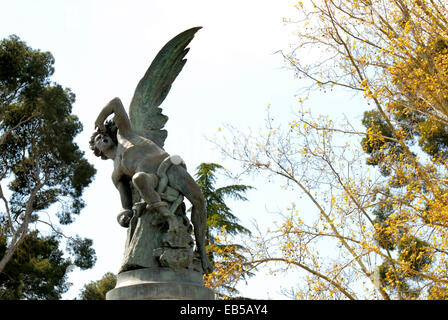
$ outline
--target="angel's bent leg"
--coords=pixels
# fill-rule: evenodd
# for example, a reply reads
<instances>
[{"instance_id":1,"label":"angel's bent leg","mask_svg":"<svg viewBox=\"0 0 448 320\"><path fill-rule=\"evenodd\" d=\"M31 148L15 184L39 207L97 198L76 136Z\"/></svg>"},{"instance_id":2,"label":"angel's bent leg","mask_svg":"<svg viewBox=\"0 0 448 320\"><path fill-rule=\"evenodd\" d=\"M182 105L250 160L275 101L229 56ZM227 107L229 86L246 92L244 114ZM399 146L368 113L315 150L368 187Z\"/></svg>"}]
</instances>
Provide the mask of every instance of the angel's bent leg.
<instances>
[{"instance_id":1,"label":"angel's bent leg","mask_svg":"<svg viewBox=\"0 0 448 320\"><path fill-rule=\"evenodd\" d=\"M155 191L156 185L157 187L158 180L157 176L153 174L148 174L144 172L137 172L132 178L132 182L137 189L144 201L147 203L149 208L153 208L166 207L166 203L161 201L160 195ZM164 215L167 215L168 210L163 210L160 212Z\"/></svg>"},{"instance_id":2,"label":"angel's bent leg","mask_svg":"<svg viewBox=\"0 0 448 320\"><path fill-rule=\"evenodd\" d=\"M161 200L159 195L155 192L155 188L157 184L157 177L151 173L151 175L143 172L138 172L132 176L132 182L139 192L144 201L149 204L157 202Z\"/></svg>"},{"instance_id":3,"label":"angel's bent leg","mask_svg":"<svg viewBox=\"0 0 448 320\"><path fill-rule=\"evenodd\" d=\"M157 176L154 174L148 174L144 172L138 172L132 177L132 181L135 186L143 199L147 204L147 208L151 210L155 209L160 214L168 220L169 227L169 231L176 232L179 227L176 219L173 213L170 212L167 207L167 203L161 200L160 195L154 190L157 186L158 180Z\"/></svg>"}]
</instances>

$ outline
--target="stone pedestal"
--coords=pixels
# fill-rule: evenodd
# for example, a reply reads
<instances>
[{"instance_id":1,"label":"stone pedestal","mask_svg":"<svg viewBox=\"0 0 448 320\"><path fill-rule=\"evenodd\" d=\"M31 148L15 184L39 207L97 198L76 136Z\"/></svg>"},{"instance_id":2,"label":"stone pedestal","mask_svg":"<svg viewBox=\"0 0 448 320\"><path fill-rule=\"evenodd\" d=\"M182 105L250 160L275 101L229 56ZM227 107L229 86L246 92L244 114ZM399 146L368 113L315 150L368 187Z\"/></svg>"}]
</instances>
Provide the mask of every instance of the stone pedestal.
<instances>
[{"instance_id":1,"label":"stone pedestal","mask_svg":"<svg viewBox=\"0 0 448 320\"><path fill-rule=\"evenodd\" d=\"M190 269L183 269L175 270L168 268L145 268L123 272L118 274L116 287L106 294L106 300L168 300L172 299L177 300L215 300L214 292L203 285L203 278L201 273Z\"/></svg>"}]
</instances>

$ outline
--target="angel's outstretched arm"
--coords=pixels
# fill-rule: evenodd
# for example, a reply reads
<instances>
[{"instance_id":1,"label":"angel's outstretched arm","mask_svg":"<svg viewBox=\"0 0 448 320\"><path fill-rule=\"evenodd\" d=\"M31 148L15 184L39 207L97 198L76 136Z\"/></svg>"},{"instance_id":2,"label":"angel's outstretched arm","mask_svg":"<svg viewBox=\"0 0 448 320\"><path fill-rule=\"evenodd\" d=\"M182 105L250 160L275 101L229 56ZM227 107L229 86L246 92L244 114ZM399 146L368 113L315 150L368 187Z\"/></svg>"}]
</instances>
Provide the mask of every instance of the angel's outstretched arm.
<instances>
[{"instance_id":1,"label":"angel's outstretched arm","mask_svg":"<svg viewBox=\"0 0 448 320\"><path fill-rule=\"evenodd\" d=\"M104 122L110 114L114 114L114 121L119 131L123 134L125 134L131 131L131 124L129 118L123 105L119 98L114 98L104 107L98 116L95 122L95 126L99 128L100 130L104 130Z\"/></svg>"}]
</instances>

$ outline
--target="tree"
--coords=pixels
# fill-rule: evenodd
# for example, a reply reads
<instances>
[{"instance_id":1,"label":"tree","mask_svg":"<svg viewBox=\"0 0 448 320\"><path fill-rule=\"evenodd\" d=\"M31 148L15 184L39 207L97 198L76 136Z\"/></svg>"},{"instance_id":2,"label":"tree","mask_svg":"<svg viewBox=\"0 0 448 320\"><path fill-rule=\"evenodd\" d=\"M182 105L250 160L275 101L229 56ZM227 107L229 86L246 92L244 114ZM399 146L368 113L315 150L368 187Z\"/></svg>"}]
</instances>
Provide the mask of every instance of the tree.
<instances>
[{"instance_id":1,"label":"tree","mask_svg":"<svg viewBox=\"0 0 448 320\"><path fill-rule=\"evenodd\" d=\"M80 300L106 300L106 293L116 287L117 277L113 273L107 272L101 279L97 281L93 281L85 285L81 291L80 296Z\"/></svg>"},{"instance_id":2,"label":"tree","mask_svg":"<svg viewBox=\"0 0 448 320\"><path fill-rule=\"evenodd\" d=\"M447 10L444 1L406 0L387 1L373 0L311 1L296 4L301 19L297 48L284 56L306 86L309 95L317 88L324 91L340 89L360 94L376 109L365 112L363 124L368 130L358 129L352 124L340 125L325 117L315 118L303 110L283 128L276 128L269 114L266 134L255 139L238 132L230 132L235 142L222 148L227 155L241 162L245 171L266 172L287 181L286 188L299 189L316 209L315 221L293 204L281 227L253 245L253 262L258 264L278 262L304 272L305 285L293 293L300 298L332 298L435 299L446 298L448 279L446 275L447 255L447 201L446 140L447 106ZM319 59L305 59L311 50ZM331 249L320 255L322 244ZM359 144L353 144L357 136Z\"/></svg>"},{"instance_id":3,"label":"tree","mask_svg":"<svg viewBox=\"0 0 448 320\"><path fill-rule=\"evenodd\" d=\"M427 192L421 187L417 189L412 180L405 176L403 170L390 170L392 166L396 168L402 167L404 161L402 148L393 140L375 139L365 137L361 142L363 149L369 156L366 164L379 167L381 174L389 179L388 185L381 188L379 192L383 198L383 202L389 197L400 194L400 189L409 186L414 194L422 193L427 197L431 197L431 192ZM399 124L406 134L406 140L408 144L418 145L421 154L426 153L430 158L446 161L447 157L447 128L445 124L431 120L425 115L403 109L404 112L396 112L393 116L394 121ZM433 261L430 257L430 244L415 235L405 235L407 232L400 231L403 236L393 238L383 235L386 239L381 239L382 245L388 246L389 250L397 252L401 260L409 260L410 268L415 271L421 271L424 266L429 267ZM376 110L371 110L364 113L363 124L369 132L376 132L377 136L392 138L391 133L387 125ZM409 296L418 296L419 292L413 291L411 283L420 280L418 276L412 274L402 275L397 280L384 285L392 287L404 297ZM393 218L397 211L395 206L380 204L373 212L377 224L385 229L390 224L389 219ZM386 282L387 276L387 270L391 268L390 263L386 262L380 266L381 280ZM413 258L420 256L420 259ZM394 154L393 158L389 154Z\"/></svg>"},{"instance_id":4,"label":"tree","mask_svg":"<svg viewBox=\"0 0 448 320\"><path fill-rule=\"evenodd\" d=\"M238 235L250 235L251 231L238 223L239 220L225 202L226 199L231 198L242 201L248 201L244 194L253 187L250 186L237 184L216 188L217 172L225 170L221 165L214 163L202 163L197 168L195 178L206 200L207 218L207 225L206 244L210 259L214 265L214 272L205 277L206 285L214 290L222 298L228 298L238 293L235 287L238 281L251 275L244 265L245 259L244 255L245 247L234 242L234 237Z\"/></svg>"},{"instance_id":5,"label":"tree","mask_svg":"<svg viewBox=\"0 0 448 320\"><path fill-rule=\"evenodd\" d=\"M6 267L29 234L31 225L47 224L57 233L62 234L57 226L43 219L40 215L49 207L57 209L57 216L61 225L70 224L85 205L82 199L82 192L90 183L95 173L93 166L84 158L84 154L73 140L75 136L81 132L82 126L77 117L71 113L75 97L71 91L51 82L50 78L54 71L54 58L50 53L32 49L15 35L0 41L0 183L0 196L4 210L0 212L0 217L5 231L7 247L1 256L0 265L0 272L8 276ZM90 239L85 239L75 236L68 239L69 252L76 256L75 263L82 268L90 268L96 260ZM7 184L9 196L2 190L3 184ZM59 209L52 205L60 203ZM47 241L45 237L41 241Z\"/></svg>"},{"instance_id":6,"label":"tree","mask_svg":"<svg viewBox=\"0 0 448 320\"><path fill-rule=\"evenodd\" d=\"M196 176L196 181L200 188L206 200L207 216L207 226L206 243L207 245L214 244L216 236L224 227L229 235L244 234L250 234L250 230L249 230L238 223L239 219L232 212L225 202L225 198L231 198L242 201L247 201L247 198L243 194L254 187L243 185L230 185L218 188L215 186L217 177L216 174L218 170L225 170L221 165L214 163L202 163L197 167Z\"/></svg>"},{"instance_id":7,"label":"tree","mask_svg":"<svg viewBox=\"0 0 448 320\"><path fill-rule=\"evenodd\" d=\"M54 236L44 237L39 237L37 231L33 231L28 233L25 239L14 253L12 258L0 275L0 300L38 299L53 300L60 299L62 293L66 292L68 288L66 282L66 272L71 263L70 259L63 258L63 252L58 248L59 242ZM0 254L3 255L6 249L6 236L2 234L0 240Z\"/></svg>"}]
</instances>

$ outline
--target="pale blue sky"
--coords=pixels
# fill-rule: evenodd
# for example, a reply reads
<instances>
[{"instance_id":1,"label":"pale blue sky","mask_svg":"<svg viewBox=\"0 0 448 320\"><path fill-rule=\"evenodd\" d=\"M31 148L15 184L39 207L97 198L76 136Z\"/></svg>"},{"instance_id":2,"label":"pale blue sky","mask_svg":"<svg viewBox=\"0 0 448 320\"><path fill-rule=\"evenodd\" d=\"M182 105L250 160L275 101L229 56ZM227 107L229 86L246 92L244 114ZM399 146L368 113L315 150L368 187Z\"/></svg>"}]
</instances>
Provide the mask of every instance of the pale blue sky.
<instances>
[{"instance_id":1,"label":"pale blue sky","mask_svg":"<svg viewBox=\"0 0 448 320\"><path fill-rule=\"evenodd\" d=\"M115 217L121 207L117 193L110 180L112 162L95 158L87 147L95 118L103 105L117 95L127 107L131 100L135 87L156 54L167 41L182 31L195 26L203 26L191 43L187 63L161 107L169 118L166 128L169 132L165 147L169 153L182 155L191 174L200 162L216 162L231 166L206 138L211 138L224 123L243 128L248 126L255 128L263 126L266 106L270 104L274 113L285 120L298 105L294 95L300 86L290 70L285 69L281 56L273 52L282 49L287 50L294 39L294 27L282 23L282 17L295 17L294 0L232 0L224 1L206 0L96 1L78 0L0 0L0 39L15 33L31 47L51 52L55 58L55 73L52 80L72 89L77 97L73 112L78 115L84 126L84 131L76 140L98 171L95 180L83 194L87 205L74 224L65 229L67 234L77 233L93 239L98 259L95 268L83 272L75 271L70 274L69 281L73 282L73 287L63 298L70 299L77 296L81 287L89 281L98 280L107 271L117 272L122 256L126 231L117 224ZM233 209L246 226L252 218L268 226L274 218L266 212L266 207L276 206L278 186L256 185L258 189L249 193L250 203L236 204ZM242 286L242 294L256 298L280 298L279 288L286 283L280 278L260 275L259 281L250 281L248 286ZM321 103L322 110L329 106ZM248 179L247 184L257 183ZM294 285L289 280L286 285Z\"/></svg>"}]
</instances>

